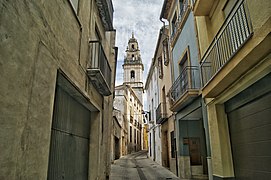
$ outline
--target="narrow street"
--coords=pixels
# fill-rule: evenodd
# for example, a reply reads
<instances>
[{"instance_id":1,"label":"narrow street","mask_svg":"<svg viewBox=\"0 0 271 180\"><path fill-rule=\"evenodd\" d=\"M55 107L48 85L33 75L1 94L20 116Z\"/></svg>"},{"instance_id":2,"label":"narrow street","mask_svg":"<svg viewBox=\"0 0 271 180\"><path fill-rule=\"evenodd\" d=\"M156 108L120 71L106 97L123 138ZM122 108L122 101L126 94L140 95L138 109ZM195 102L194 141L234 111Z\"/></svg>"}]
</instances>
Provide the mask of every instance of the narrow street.
<instances>
[{"instance_id":1,"label":"narrow street","mask_svg":"<svg viewBox=\"0 0 271 180\"><path fill-rule=\"evenodd\" d=\"M117 160L112 164L111 169L110 180L159 180L174 179L178 179L174 174L167 169L158 164L147 157L147 151L138 151L140 152L133 153L125 156Z\"/></svg>"}]
</instances>

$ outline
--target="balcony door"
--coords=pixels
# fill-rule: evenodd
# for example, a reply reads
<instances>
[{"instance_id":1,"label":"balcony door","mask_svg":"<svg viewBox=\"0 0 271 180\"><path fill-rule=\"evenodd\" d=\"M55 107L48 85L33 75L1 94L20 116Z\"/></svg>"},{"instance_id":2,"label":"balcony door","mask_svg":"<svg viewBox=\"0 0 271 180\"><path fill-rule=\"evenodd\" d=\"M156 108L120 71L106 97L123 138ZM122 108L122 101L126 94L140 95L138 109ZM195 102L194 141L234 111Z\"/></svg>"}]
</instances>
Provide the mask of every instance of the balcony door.
<instances>
[{"instance_id":1,"label":"balcony door","mask_svg":"<svg viewBox=\"0 0 271 180\"><path fill-rule=\"evenodd\" d=\"M166 100L166 98L165 85L162 89L162 114L165 115L166 115L166 111L167 113L166 108L167 108L166 103L167 105Z\"/></svg>"},{"instance_id":2,"label":"balcony door","mask_svg":"<svg viewBox=\"0 0 271 180\"><path fill-rule=\"evenodd\" d=\"M184 55L182 58L179 63L180 79L180 90L182 93L187 89L188 83L188 72L187 74L188 68L187 70L188 64L188 56L186 51Z\"/></svg>"}]
</instances>

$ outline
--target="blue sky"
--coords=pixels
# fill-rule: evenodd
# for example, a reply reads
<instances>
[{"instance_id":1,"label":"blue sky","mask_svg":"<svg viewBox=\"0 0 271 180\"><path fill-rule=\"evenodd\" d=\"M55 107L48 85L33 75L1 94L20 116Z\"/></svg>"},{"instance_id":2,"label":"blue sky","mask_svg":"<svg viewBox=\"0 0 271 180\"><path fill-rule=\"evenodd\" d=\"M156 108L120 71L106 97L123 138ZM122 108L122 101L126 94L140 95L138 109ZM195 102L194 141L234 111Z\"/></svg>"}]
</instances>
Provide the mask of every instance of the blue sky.
<instances>
[{"instance_id":1,"label":"blue sky","mask_svg":"<svg viewBox=\"0 0 271 180\"><path fill-rule=\"evenodd\" d=\"M122 66L126 48L128 41L131 36L132 32L134 32L135 37L138 41L142 59L144 66L144 74L143 78L144 84L149 69L156 45L156 42L158 37L159 29L164 25L159 19L162 6L164 0L112 0L114 8L114 20L113 24L117 32L116 39L116 45L119 49L118 58L118 62L116 78L116 85L122 84L123 79L123 75Z\"/></svg>"}]
</instances>

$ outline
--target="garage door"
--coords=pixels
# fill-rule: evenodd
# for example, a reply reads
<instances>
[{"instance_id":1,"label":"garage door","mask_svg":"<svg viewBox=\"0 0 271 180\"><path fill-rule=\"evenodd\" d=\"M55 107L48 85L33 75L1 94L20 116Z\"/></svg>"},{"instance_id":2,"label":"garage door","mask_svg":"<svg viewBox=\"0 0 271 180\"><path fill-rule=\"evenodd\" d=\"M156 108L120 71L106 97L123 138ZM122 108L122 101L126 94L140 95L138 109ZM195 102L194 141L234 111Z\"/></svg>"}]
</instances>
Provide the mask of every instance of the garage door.
<instances>
[{"instance_id":1,"label":"garage door","mask_svg":"<svg viewBox=\"0 0 271 180\"><path fill-rule=\"evenodd\" d=\"M54 108L54 112L52 126L51 142L49 162L48 173L48 180L58 180L62 179L69 180L81 180L88 179L88 172L89 150L90 116L90 111L87 109L72 97L63 89L59 86L57 86L56 93Z\"/></svg>"},{"instance_id":2,"label":"garage door","mask_svg":"<svg viewBox=\"0 0 271 180\"><path fill-rule=\"evenodd\" d=\"M236 180L271 180L271 90L270 86L271 82L271 76L269 75L263 79L238 95L226 103L226 109L228 116L232 150Z\"/></svg>"}]
</instances>

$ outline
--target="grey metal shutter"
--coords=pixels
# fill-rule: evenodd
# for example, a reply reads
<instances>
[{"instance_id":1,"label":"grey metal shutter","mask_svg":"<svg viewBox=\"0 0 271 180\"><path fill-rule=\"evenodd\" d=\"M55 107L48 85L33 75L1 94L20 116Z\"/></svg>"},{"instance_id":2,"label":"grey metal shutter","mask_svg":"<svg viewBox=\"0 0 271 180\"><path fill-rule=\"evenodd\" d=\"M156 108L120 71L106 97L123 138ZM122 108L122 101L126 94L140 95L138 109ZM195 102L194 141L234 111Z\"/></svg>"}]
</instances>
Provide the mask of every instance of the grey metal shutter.
<instances>
[{"instance_id":1,"label":"grey metal shutter","mask_svg":"<svg viewBox=\"0 0 271 180\"><path fill-rule=\"evenodd\" d=\"M59 86L57 86L55 102L54 107L54 112L52 126L51 142L48 172L48 179L53 180L58 180L62 179L69 180L79 180L88 179L89 146L90 120L90 111L83 106L73 98L65 91Z\"/></svg>"},{"instance_id":2,"label":"grey metal shutter","mask_svg":"<svg viewBox=\"0 0 271 180\"><path fill-rule=\"evenodd\" d=\"M271 74L270 74L255 84L226 103L226 109L228 112L229 127L230 131L232 151L234 164L235 176L237 180L271 180L271 84L270 86L271 78Z\"/></svg>"}]
</instances>

